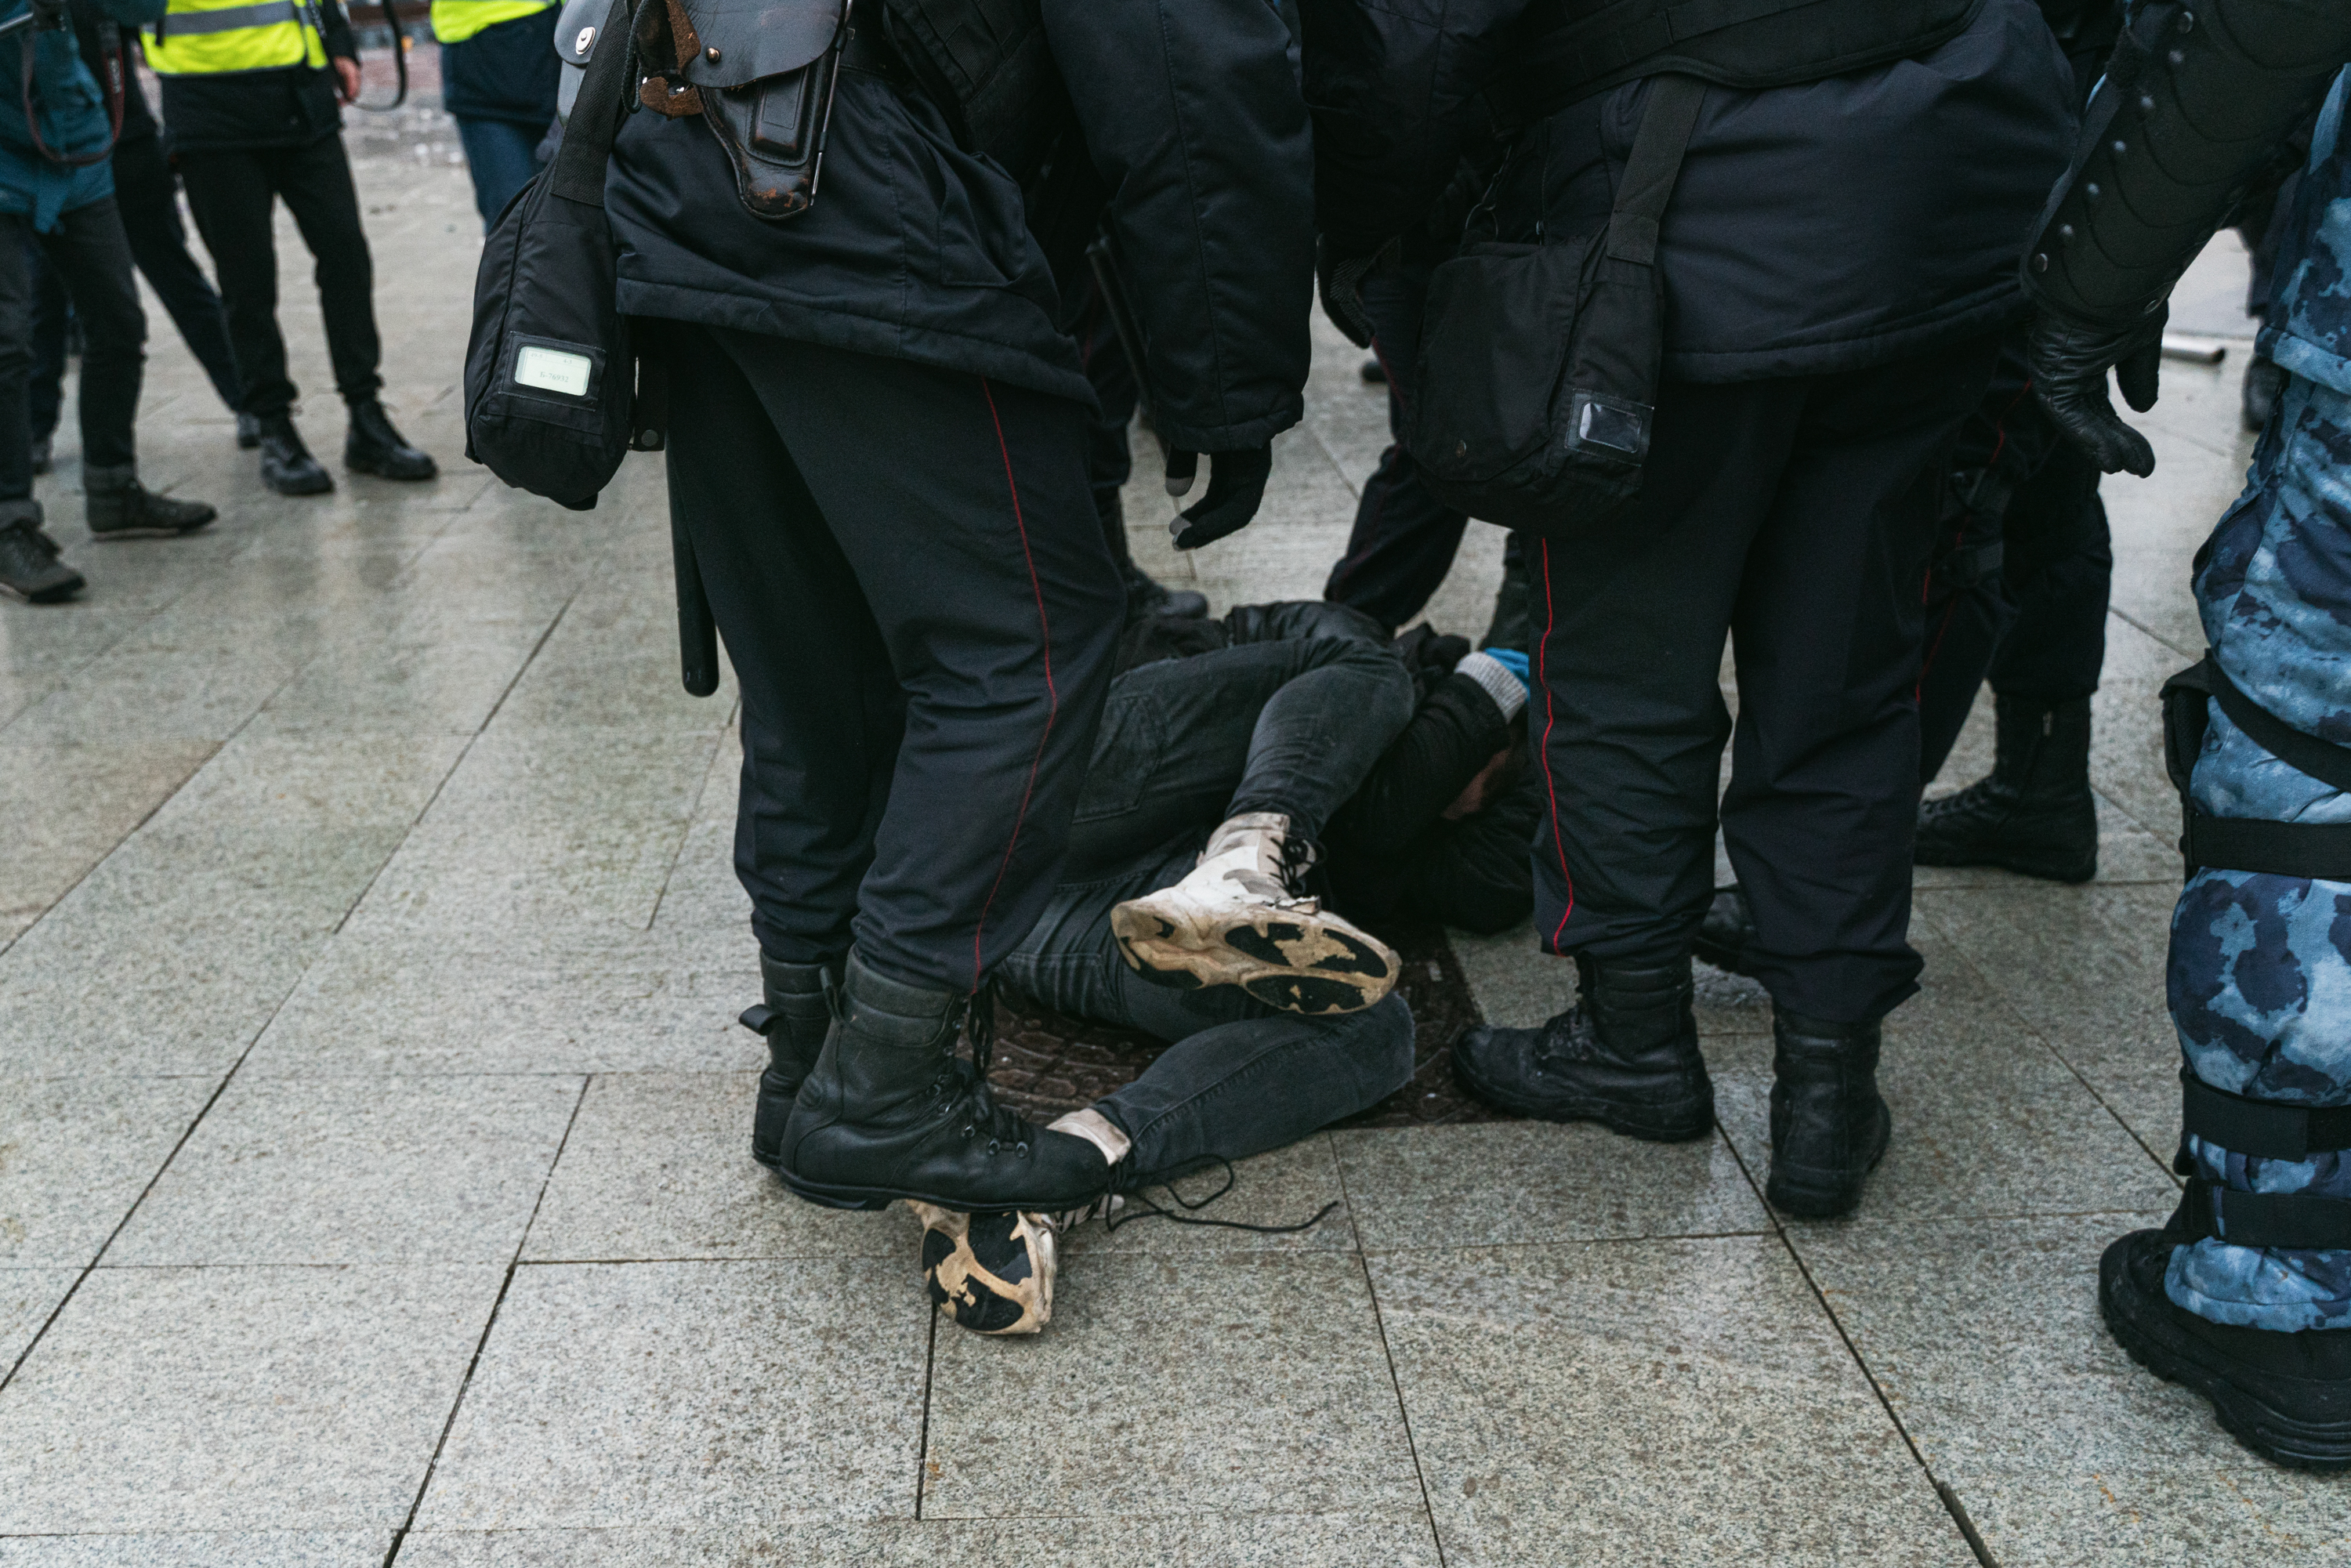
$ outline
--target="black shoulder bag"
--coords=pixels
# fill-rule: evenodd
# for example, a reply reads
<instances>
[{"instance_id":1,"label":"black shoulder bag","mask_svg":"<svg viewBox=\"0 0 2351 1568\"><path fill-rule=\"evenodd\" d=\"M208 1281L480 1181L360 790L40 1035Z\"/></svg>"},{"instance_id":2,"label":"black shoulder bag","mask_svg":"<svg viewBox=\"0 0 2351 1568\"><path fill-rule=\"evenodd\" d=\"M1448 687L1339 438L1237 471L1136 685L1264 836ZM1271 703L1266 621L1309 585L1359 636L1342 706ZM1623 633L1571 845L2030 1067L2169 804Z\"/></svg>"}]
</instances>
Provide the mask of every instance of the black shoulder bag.
<instances>
[{"instance_id":1,"label":"black shoulder bag","mask_svg":"<svg viewBox=\"0 0 2351 1568\"><path fill-rule=\"evenodd\" d=\"M1429 489L1447 507L1503 526L1552 537L1571 537L1608 520L1639 491L1663 350L1663 284L1656 261L1659 227L1707 87L1688 75L1651 78L1636 134L1605 231L1595 236L1545 236L1535 245L1474 238L1432 273L1405 441Z\"/></svg>"},{"instance_id":2,"label":"black shoulder bag","mask_svg":"<svg viewBox=\"0 0 2351 1568\"><path fill-rule=\"evenodd\" d=\"M500 215L482 251L465 375L466 454L507 483L578 511L590 508L632 444L656 450L663 441L655 422L632 443L634 357L616 298L616 248L603 204L606 170L628 87L632 0L612 0L556 158Z\"/></svg>"}]
</instances>

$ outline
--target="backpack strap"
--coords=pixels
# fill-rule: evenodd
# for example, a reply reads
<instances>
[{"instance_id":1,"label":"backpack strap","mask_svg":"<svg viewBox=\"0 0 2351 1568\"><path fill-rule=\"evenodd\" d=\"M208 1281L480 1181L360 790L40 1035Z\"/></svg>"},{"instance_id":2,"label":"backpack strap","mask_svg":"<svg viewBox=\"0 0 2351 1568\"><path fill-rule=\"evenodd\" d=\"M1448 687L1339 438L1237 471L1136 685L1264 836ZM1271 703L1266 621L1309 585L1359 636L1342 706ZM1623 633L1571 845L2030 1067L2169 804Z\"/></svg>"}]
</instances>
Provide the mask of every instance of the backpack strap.
<instances>
[{"instance_id":1,"label":"backpack strap","mask_svg":"<svg viewBox=\"0 0 2351 1568\"><path fill-rule=\"evenodd\" d=\"M1632 148L1613 204L1606 249L1609 257L1645 267L1654 265L1661 221L1689 144L1707 89L1705 82L1688 75L1662 75L1650 79Z\"/></svg>"},{"instance_id":2,"label":"backpack strap","mask_svg":"<svg viewBox=\"0 0 2351 1568\"><path fill-rule=\"evenodd\" d=\"M630 67L634 58L632 0L612 0L602 27L595 42L580 90L551 168L551 194L585 205L603 207L606 169L629 89Z\"/></svg>"}]
</instances>

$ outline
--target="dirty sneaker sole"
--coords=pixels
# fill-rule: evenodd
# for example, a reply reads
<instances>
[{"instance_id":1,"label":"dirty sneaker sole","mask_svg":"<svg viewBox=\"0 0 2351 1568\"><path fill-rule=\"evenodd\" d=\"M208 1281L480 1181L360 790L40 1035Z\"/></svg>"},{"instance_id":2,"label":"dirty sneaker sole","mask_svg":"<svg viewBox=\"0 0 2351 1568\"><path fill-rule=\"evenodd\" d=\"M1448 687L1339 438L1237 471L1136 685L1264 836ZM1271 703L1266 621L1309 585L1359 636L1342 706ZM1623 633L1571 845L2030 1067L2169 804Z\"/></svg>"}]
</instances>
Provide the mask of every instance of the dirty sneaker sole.
<instances>
[{"instance_id":1,"label":"dirty sneaker sole","mask_svg":"<svg viewBox=\"0 0 2351 1568\"><path fill-rule=\"evenodd\" d=\"M1236 986L1267 1006L1306 1016L1342 1014L1372 1007L1393 988L1399 964L1387 946L1332 915L1262 908L1202 922L1177 922L1139 900L1116 907L1112 917L1113 936L1125 960L1146 981L1170 988L1192 989L1222 985Z\"/></svg>"},{"instance_id":2,"label":"dirty sneaker sole","mask_svg":"<svg viewBox=\"0 0 2351 1568\"><path fill-rule=\"evenodd\" d=\"M1002 1336L1037 1333L1050 1321L1058 1259L1055 1234L1042 1216L1022 1213L967 1213L912 1201L909 1207L925 1226L922 1257L926 1289L934 1306L946 1308L958 1326L983 1335Z\"/></svg>"}]
</instances>

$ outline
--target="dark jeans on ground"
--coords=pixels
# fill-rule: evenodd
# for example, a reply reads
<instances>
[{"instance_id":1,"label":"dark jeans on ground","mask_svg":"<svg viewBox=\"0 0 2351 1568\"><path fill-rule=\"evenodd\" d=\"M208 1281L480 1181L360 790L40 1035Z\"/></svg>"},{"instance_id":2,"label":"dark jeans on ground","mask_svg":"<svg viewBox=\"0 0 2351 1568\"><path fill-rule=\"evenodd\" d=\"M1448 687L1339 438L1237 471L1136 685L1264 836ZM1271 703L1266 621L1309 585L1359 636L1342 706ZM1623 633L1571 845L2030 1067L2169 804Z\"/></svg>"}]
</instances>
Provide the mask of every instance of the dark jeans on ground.
<instances>
[{"instance_id":1,"label":"dark jeans on ground","mask_svg":"<svg viewBox=\"0 0 2351 1568\"><path fill-rule=\"evenodd\" d=\"M548 131L547 123L529 127L511 120L459 117L456 123L469 167L477 207L486 232L514 196L528 184L537 172L537 148Z\"/></svg>"},{"instance_id":2,"label":"dark jeans on ground","mask_svg":"<svg viewBox=\"0 0 2351 1568\"><path fill-rule=\"evenodd\" d=\"M143 372L144 319L133 278L131 256L112 197L62 214L57 231L37 236L28 216L0 214L0 501L26 499L33 494L30 450L33 435L28 407L34 299L29 249L37 241L48 267L61 277L83 326L85 342L78 407L84 461L87 467L112 467L135 462L134 427Z\"/></svg>"},{"instance_id":3,"label":"dark jeans on ground","mask_svg":"<svg viewBox=\"0 0 2351 1568\"><path fill-rule=\"evenodd\" d=\"M111 159L119 214L134 265L153 289L225 405L235 411L240 394L222 303L206 274L189 250L178 204L176 179L153 134L118 143ZM68 300L62 280L37 258L33 380L30 393L32 430L36 439L53 434L61 407Z\"/></svg>"},{"instance_id":4,"label":"dark jeans on ground","mask_svg":"<svg viewBox=\"0 0 2351 1568\"><path fill-rule=\"evenodd\" d=\"M736 856L762 949L783 962L823 962L855 944L866 963L901 982L969 991L1036 922L1058 878L1124 616L1124 597L1086 488L1084 408L1075 402L911 362L734 331L664 322L655 340L673 366L669 489L672 510L686 529L742 691L743 767Z\"/></svg>"},{"instance_id":5,"label":"dark jeans on ground","mask_svg":"<svg viewBox=\"0 0 2351 1568\"><path fill-rule=\"evenodd\" d=\"M1988 338L1859 371L1729 384L1663 383L1645 484L1628 516L1567 549L1537 540L1537 692L1530 718L1544 775L1547 810L1535 856L1538 923L1552 951L1658 963L1685 953L1710 902L1719 764L1733 726L1718 684L1726 633L1734 639L1740 705L1720 826L1759 925L1759 977L1783 1009L1841 1022L1878 1018L1913 992L1920 961L1907 940L1919 759L1917 699L1924 620L1922 591L1953 436L1989 379L1998 344Z\"/></svg>"},{"instance_id":6,"label":"dark jeans on ground","mask_svg":"<svg viewBox=\"0 0 2351 1568\"><path fill-rule=\"evenodd\" d=\"M1339 606L1285 603L1249 620L1256 641L1138 667L1115 680L1081 797L1064 879L1029 935L1000 968L1006 981L1058 1011L1145 1031L1175 1042L1141 1077L1096 1105L1134 1140L1134 1169L1163 1171L1210 1155L1234 1159L1283 1145L1393 1093L1413 1072L1413 1028L1408 1006L1394 994L1368 1010L1336 1018L1304 1019L1263 1006L1235 987L1176 992L1144 982L1120 956L1109 923L1116 904L1176 883L1192 870L1208 829L1228 816L1257 810L1283 811L1310 837L1362 783L1414 712L1414 683L1377 627Z\"/></svg>"},{"instance_id":7,"label":"dark jeans on ground","mask_svg":"<svg viewBox=\"0 0 2351 1568\"><path fill-rule=\"evenodd\" d=\"M1196 831L1176 843L1133 856L1091 879L1056 887L1041 918L1000 969L1005 981L1056 1011L1144 1031L1174 1042L1139 1078L1094 1105L1134 1140L1133 1168L1145 1172L1176 1168L1210 1155L1237 1159L1288 1145L1340 1118L1367 1108L1402 1087L1413 1074L1414 1020L1402 996L1392 994L1369 1009L1332 1018L1304 1018L1270 1009L1232 986L1181 992L1147 984L1121 958L1109 921L1116 904L1176 883L1192 869L1200 839Z\"/></svg>"},{"instance_id":8,"label":"dark jeans on ground","mask_svg":"<svg viewBox=\"0 0 2351 1568\"><path fill-rule=\"evenodd\" d=\"M2114 560L2096 467L2072 444L2061 442L2015 492L2000 526L2002 563L1994 573L1942 598L1930 592L1927 653L1919 686L1922 783L1931 783L1949 757L1987 674L1997 694L2048 706L2089 695L2098 689ZM1966 517L1958 544L1966 550L1991 541L1974 536L1982 519Z\"/></svg>"},{"instance_id":9,"label":"dark jeans on ground","mask_svg":"<svg viewBox=\"0 0 2351 1568\"><path fill-rule=\"evenodd\" d=\"M1260 618L1259 627L1276 638L1136 667L1113 682L1073 820L1066 877L1078 880L1113 873L1138 853L1189 833L1196 852L1199 831L1229 817L1252 812L1286 813L1295 832L1318 843L1331 815L1353 795L1412 716L1416 696L1410 674L1376 628L1336 607L1304 604L1281 606L1282 616Z\"/></svg>"},{"instance_id":10,"label":"dark jeans on ground","mask_svg":"<svg viewBox=\"0 0 2351 1568\"><path fill-rule=\"evenodd\" d=\"M241 384L240 408L262 418L284 415L299 393L287 374L285 344L276 319L278 277L272 226L273 202L283 198L316 262L315 274L337 388L347 402L372 399L381 388L381 345L371 303L372 268L351 175L340 134L328 134L298 146L182 152L177 159L192 212L214 263Z\"/></svg>"},{"instance_id":11,"label":"dark jeans on ground","mask_svg":"<svg viewBox=\"0 0 2351 1568\"><path fill-rule=\"evenodd\" d=\"M1408 262L1395 275L1370 278L1362 288L1362 300L1376 329L1374 350L1386 371L1392 441L1363 491L1348 547L1325 582L1324 598L1364 612L1393 631L1419 614L1451 569L1468 522L1465 515L1444 507L1424 486L1403 441L1431 267L1426 262Z\"/></svg>"}]
</instances>

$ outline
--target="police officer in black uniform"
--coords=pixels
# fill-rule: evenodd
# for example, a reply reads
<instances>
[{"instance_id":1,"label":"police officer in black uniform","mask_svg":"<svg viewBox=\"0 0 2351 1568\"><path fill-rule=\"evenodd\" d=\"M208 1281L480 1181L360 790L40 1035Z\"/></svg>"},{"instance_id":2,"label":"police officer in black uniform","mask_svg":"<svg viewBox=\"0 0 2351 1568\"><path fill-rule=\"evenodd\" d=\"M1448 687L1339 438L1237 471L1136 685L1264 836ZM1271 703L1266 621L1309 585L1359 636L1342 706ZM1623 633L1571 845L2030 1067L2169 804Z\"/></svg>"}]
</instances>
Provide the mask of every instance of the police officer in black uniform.
<instances>
[{"instance_id":1,"label":"police officer in black uniform","mask_svg":"<svg viewBox=\"0 0 2351 1568\"><path fill-rule=\"evenodd\" d=\"M1290 29L1263 0L857 0L811 204L789 215L755 216L767 177L744 177L713 120L801 89L786 80L837 27L838 0L779 20L776 6L686 0L648 24L643 104L619 132L606 204L622 247L620 301L667 366L670 491L742 686L744 760L737 856L762 954L771 1064L763 1081L753 1151L804 1198L857 1207L906 1197L960 1209L1074 1207L1113 1179L1102 1149L994 1106L979 1072L956 1060L956 1032L997 964L1024 938L1053 888L1126 605L1087 481L1090 392L1040 234L1092 235L1102 220L1143 321L1162 444L1207 457L1207 484L1176 542L1202 542L1245 524L1261 499L1272 436L1301 417L1311 291L1311 146Z\"/></svg>"},{"instance_id":2,"label":"police officer in black uniform","mask_svg":"<svg viewBox=\"0 0 2351 1568\"><path fill-rule=\"evenodd\" d=\"M1456 1069L1477 1093L1525 1114L1593 1121L1656 1140L1704 1135L1713 1098L1691 1016L1690 944L1708 906L1720 749L1735 732L1717 684L1725 636L1735 639L1740 705L1721 826L1757 915L1761 976L1776 1001L1771 1199L1785 1212L1823 1216L1850 1210L1889 1138L1890 1116L1874 1084L1881 1018L1914 991L1920 960L1906 940L1917 779L1921 593L1950 443L1991 372L2000 332L2019 318L2018 240L2063 164L2071 121L2064 62L2032 0L1835 0L1723 8L1711 32L1703 9L1649 0L1455 0L1449 5L1311 0L1304 7L1309 95L1317 113L1318 207L1336 319L1350 314L1344 281L1427 209L1451 176L1481 91L1511 140L1490 198L1500 241L1596 234L1606 223L1652 75L1668 69L1708 82L1656 246L1666 294L1665 355L1642 490L1628 513L1570 542L1537 541L1533 715L1548 802L1536 859L1539 928L1547 949L1577 958L1582 1002L1539 1030L1477 1029L1454 1047Z\"/></svg>"}]
</instances>

